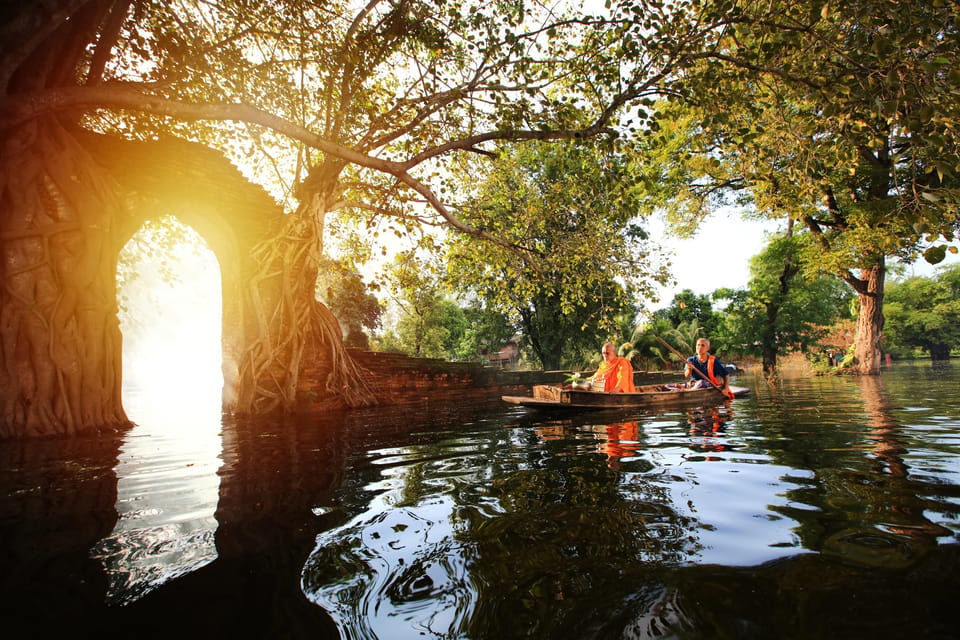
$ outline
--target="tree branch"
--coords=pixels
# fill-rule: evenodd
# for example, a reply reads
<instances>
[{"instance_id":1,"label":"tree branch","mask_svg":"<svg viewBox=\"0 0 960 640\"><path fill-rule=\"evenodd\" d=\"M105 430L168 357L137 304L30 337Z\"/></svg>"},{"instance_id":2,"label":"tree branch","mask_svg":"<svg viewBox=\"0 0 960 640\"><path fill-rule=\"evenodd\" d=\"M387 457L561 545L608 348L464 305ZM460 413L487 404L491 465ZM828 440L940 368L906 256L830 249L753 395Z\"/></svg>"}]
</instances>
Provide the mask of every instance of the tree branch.
<instances>
[{"instance_id":1,"label":"tree branch","mask_svg":"<svg viewBox=\"0 0 960 640\"><path fill-rule=\"evenodd\" d=\"M461 232L490 241L515 253L526 260L530 256L517 246L463 222L453 215L431 190L407 172L427 159L454 149L471 149L480 142L494 140L570 139L603 133L608 130L598 127L581 130L543 131L495 131L442 145L404 162L398 162L372 157L329 141L298 125L252 106L237 103L215 104L192 104L144 94L132 88L116 84L104 84L90 87L74 87L21 95L0 100L0 130L48 114L68 109L85 108L103 108L126 109L189 120L230 120L262 125L332 156L357 165L390 174L419 194L453 227Z\"/></svg>"},{"instance_id":2,"label":"tree branch","mask_svg":"<svg viewBox=\"0 0 960 640\"><path fill-rule=\"evenodd\" d=\"M86 82L89 86L99 84L103 81L103 73L110 56L113 47L116 43L119 36L120 30L134 0L122 0L112 7L97 43L90 66Z\"/></svg>"},{"instance_id":3,"label":"tree branch","mask_svg":"<svg viewBox=\"0 0 960 640\"><path fill-rule=\"evenodd\" d=\"M244 122L261 125L331 155L359 165L395 174L404 170L405 165L368 156L320 137L304 127L250 105L238 103L217 103L195 104L145 94L130 86L117 83L109 83L91 87L71 87L27 94L19 94L0 99L0 130L18 125L44 115L77 108L130 110L174 117L187 121L207 120Z\"/></svg>"}]
</instances>

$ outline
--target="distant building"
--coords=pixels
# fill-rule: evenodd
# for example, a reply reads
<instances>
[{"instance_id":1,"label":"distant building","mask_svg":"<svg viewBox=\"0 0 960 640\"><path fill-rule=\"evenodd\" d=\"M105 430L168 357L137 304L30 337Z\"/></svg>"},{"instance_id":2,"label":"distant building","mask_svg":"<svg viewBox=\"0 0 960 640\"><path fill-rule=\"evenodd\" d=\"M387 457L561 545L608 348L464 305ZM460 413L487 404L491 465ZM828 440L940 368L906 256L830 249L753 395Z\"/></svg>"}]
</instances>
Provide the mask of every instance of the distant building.
<instances>
[{"instance_id":1,"label":"distant building","mask_svg":"<svg viewBox=\"0 0 960 640\"><path fill-rule=\"evenodd\" d=\"M512 339L504 345L495 353L482 354L482 358L486 360L487 364L502 369L515 369L518 363L520 350L516 339Z\"/></svg>"}]
</instances>

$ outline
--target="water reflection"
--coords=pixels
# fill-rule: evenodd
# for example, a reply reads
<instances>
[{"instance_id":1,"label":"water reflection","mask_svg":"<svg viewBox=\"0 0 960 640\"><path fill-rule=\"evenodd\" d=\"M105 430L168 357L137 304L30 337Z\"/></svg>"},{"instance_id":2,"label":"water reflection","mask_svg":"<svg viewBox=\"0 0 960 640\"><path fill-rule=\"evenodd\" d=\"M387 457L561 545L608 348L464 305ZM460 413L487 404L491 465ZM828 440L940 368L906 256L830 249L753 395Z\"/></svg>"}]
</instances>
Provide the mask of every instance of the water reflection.
<instances>
[{"instance_id":1,"label":"water reflection","mask_svg":"<svg viewBox=\"0 0 960 640\"><path fill-rule=\"evenodd\" d=\"M593 427L592 431L599 442L598 451L607 457L607 465L614 470L621 470L621 460L634 457L641 447L638 422L634 421L616 423Z\"/></svg>"},{"instance_id":2,"label":"water reflection","mask_svg":"<svg viewBox=\"0 0 960 640\"><path fill-rule=\"evenodd\" d=\"M304 570L304 587L310 599L329 612L348 638L395 638L424 634L434 637L457 636L464 633L473 614L477 595L466 568L472 556L469 546L459 543L454 534L455 510L451 499L440 496L410 504L391 504L398 496L388 491L376 499L370 510L341 527L321 535L317 541L319 551L311 556Z\"/></svg>"},{"instance_id":3,"label":"water reflection","mask_svg":"<svg viewBox=\"0 0 960 640\"><path fill-rule=\"evenodd\" d=\"M640 440L639 424L636 420L606 424L587 424L580 427L593 441L586 446L572 446L566 454L563 450L556 452L556 455L578 455L595 451L606 456L608 466L614 470L621 470L621 460L633 458L644 445ZM563 445L574 440L578 428L574 424L573 420L556 420L539 425L533 430L542 442L555 442Z\"/></svg>"},{"instance_id":4,"label":"water reflection","mask_svg":"<svg viewBox=\"0 0 960 640\"><path fill-rule=\"evenodd\" d=\"M105 599L110 604L128 604L173 578L192 572L217 557L214 536L217 526L214 514L218 500L221 443L219 428L220 415L219 388L214 383L184 387L159 394L151 390L127 387L124 391L125 408L136 426L125 435L115 470L117 479L116 524L112 532L92 547L90 556L103 564L108 583Z\"/></svg>"},{"instance_id":5,"label":"water reflection","mask_svg":"<svg viewBox=\"0 0 960 640\"><path fill-rule=\"evenodd\" d=\"M820 550L815 571L824 571L824 560L836 556L845 566L916 567L923 550L912 546L919 527L923 547L951 530L914 518L919 511L909 488L909 448L873 380L800 381L811 389L771 388L767 399L615 420L601 412L561 418L532 414L503 424L502 431L446 436L428 444L369 451L349 472L360 481L342 495L343 502L360 506L348 522L321 533L302 575L306 596L329 612L346 638L463 637L510 637L517 628L523 637L603 637L626 634L682 637L718 623L704 618L693 602L719 604L727 588L710 595L684 581L683 589L670 583L680 567L763 567L797 557L795 568L809 565L804 556ZM796 580L793 568L773 580ZM840 582L859 579L843 573Z\"/></svg>"},{"instance_id":6,"label":"water reflection","mask_svg":"<svg viewBox=\"0 0 960 640\"><path fill-rule=\"evenodd\" d=\"M664 589L654 577L656 567L684 561L699 551L697 518L677 510L671 499L671 480L656 472L650 460L639 456L644 447L637 421L600 423L575 417L533 424L505 424L502 430L442 440L444 446L429 445L374 451L352 471L366 480L356 490L371 494L361 512L344 525L321 534L304 572L304 588L310 599L327 609L347 638L463 637L505 637L511 628L549 637L587 626L608 624L596 611L611 595L636 600L642 591L646 607L635 623L641 626L677 613L664 604ZM484 457L463 455L482 450Z\"/></svg>"},{"instance_id":7,"label":"water reflection","mask_svg":"<svg viewBox=\"0 0 960 640\"><path fill-rule=\"evenodd\" d=\"M0 586L0 600L3 604L3 632L6 637L53 637L53 632L89 629L102 600L105 581L100 563L88 557L88 548L110 532L116 521L115 503L117 494L115 468L120 439L112 437L84 438L0 442Z\"/></svg>"},{"instance_id":8,"label":"water reflection","mask_svg":"<svg viewBox=\"0 0 960 640\"><path fill-rule=\"evenodd\" d=\"M150 638L187 632L194 637L424 638L607 638L614 637L743 638L797 637L942 638L955 636L954 608L960 562L960 371L904 367L875 380L787 378L777 387L750 384L753 395L728 405L649 414L598 413L563 417L544 415L496 402L430 402L402 407L224 422L221 436L176 451L155 436L73 442L0 443L1 599L14 611L3 627L13 637L71 632L110 638L121 630Z\"/></svg>"},{"instance_id":9,"label":"water reflection","mask_svg":"<svg viewBox=\"0 0 960 640\"><path fill-rule=\"evenodd\" d=\"M854 451L862 448L867 457L867 469L844 469L826 486L833 487L850 508L857 508L863 514L855 523L829 535L823 542L823 552L843 557L847 562L887 568L902 568L910 565L937 546L937 538L951 535L950 529L930 521L925 515L926 506L910 479L910 468L905 458L909 452L899 424L893 414L893 407L883 381L880 377L866 377L856 380L863 400L864 426L863 440L853 446Z\"/></svg>"},{"instance_id":10,"label":"water reflection","mask_svg":"<svg viewBox=\"0 0 960 640\"><path fill-rule=\"evenodd\" d=\"M691 448L707 454L702 458L706 461L712 461L723 460L721 456L709 455L713 453L720 453L733 450L734 446L729 443L725 436L726 423L734 416L733 410L729 404L691 409L686 412L691 440Z\"/></svg>"}]
</instances>

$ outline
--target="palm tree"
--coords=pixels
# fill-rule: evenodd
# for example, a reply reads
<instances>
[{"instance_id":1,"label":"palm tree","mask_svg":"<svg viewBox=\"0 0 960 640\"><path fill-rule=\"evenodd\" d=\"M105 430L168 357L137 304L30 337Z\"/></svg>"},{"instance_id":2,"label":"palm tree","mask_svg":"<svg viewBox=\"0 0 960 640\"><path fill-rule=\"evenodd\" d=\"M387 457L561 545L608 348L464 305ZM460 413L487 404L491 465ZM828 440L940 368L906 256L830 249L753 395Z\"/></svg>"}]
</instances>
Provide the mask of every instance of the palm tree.
<instances>
[{"instance_id":1,"label":"palm tree","mask_svg":"<svg viewBox=\"0 0 960 640\"><path fill-rule=\"evenodd\" d=\"M696 343L699 338L705 337L704 327L700 325L698 319L691 319L663 332L667 335L664 339L677 351L680 353L694 354L696 350ZM680 359L677 355L665 347L662 347L665 357L665 362L672 361L676 361Z\"/></svg>"},{"instance_id":2,"label":"palm tree","mask_svg":"<svg viewBox=\"0 0 960 640\"><path fill-rule=\"evenodd\" d=\"M693 354L696 350L696 344L697 340L705 336L704 327L700 325L697 319L692 319L683 322L669 332L674 348L683 353Z\"/></svg>"},{"instance_id":3,"label":"palm tree","mask_svg":"<svg viewBox=\"0 0 960 640\"><path fill-rule=\"evenodd\" d=\"M671 360L670 352L657 340L657 336L671 336L673 328L669 321L663 318L657 318L650 324L635 326L629 341L631 353L638 359L642 359L663 369Z\"/></svg>"}]
</instances>

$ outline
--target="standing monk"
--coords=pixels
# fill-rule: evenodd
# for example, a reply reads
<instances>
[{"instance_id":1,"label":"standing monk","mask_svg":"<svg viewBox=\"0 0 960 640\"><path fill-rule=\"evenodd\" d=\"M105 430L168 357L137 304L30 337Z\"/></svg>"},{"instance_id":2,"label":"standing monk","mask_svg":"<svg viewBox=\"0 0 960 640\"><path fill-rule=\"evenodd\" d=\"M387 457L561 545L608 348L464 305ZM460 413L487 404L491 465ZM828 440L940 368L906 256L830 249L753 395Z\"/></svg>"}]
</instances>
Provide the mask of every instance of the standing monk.
<instances>
[{"instance_id":1,"label":"standing monk","mask_svg":"<svg viewBox=\"0 0 960 640\"><path fill-rule=\"evenodd\" d=\"M603 361L591 378L595 384L594 389L602 383L604 392L634 392L633 371L629 359L616 356L616 350L613 344L609 342L603 345L602 349Z\"/></svg>"},{"instance_id":2,"label":"standing monk","mask_svg":"<svg viewBox=\"0 0 960 640\"><path fill-rule=\"evenodd\" d=\"M710 341L706 338L699 338L696 344L696 355L688 357L684 369L684 375L692 382L691 386L702 386L709 387L711 383L721 390L723 394L729 398L734 398L733 394L729 387L729 372L717 356L709 355Z\"/></svg>"}]
</instances>

